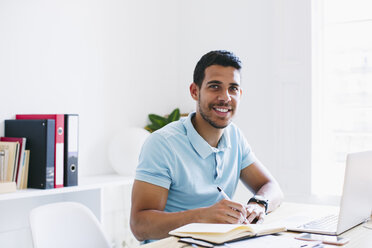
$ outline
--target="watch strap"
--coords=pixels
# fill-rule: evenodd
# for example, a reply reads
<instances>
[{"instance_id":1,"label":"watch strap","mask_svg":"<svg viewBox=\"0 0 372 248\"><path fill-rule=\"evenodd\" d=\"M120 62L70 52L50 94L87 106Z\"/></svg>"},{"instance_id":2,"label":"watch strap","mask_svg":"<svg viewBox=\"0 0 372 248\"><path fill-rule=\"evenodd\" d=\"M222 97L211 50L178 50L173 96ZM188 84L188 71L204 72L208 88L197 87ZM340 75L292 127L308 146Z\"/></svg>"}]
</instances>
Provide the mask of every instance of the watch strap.
<instances>
[{"instance_id":1,"label":"watch strap","mask_svg":"<svg viewBox=\"0 0 372 248\"><path fill-rule=\"evenodd\" d=\"M247 204L254 202L260 204L262 204L265 208L265 214L267 214L268 204L268 200L260 199L256 198L256 196L252 196L254 197L250 198Z\"/></svg>"}]
</instances>

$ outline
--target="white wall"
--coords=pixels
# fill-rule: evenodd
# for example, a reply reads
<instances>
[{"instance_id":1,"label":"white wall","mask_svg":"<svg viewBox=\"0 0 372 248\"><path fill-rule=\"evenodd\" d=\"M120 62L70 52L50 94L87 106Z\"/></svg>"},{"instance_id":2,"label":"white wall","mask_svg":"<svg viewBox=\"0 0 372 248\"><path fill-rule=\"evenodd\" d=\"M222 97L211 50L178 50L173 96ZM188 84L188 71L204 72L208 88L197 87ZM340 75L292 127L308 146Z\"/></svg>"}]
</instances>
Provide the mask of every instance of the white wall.
<instances>
[{"instance_id":1,"label":"white wall","mask_svg":"<svg viewBox=\"0 0 372 248\"><path fill-rule=\"evenodd\" d=\"M41 0L25 1L10 1L0 0L0 74L2 106L0 110L0 135L3 135L4 119L13 118L15 113L80 113L80 144L79 171L80 175L86 175L112 172L107 159L107 144L111 136L126 126L145 126L148 112L166 113L177 105L177 95L169 93L175 92L176 44L172 30L176 29L175 15L174 11L164 11L164 6L172 10L173 1L163 1L160 5L151 1L92 1L88 0L70 1L45 1ZM159 18L158 11L163 12ZM169 70L165 69L170 64Z\"/></svg>"},{"instance_id":2,"label":"white wall","mask_svg":"<svg viewBox=\"0 0 372 248\"><path fill-rule=\"evenodd\" d=\"M244 92L239 117L235 120L243 130L257 155L278 179L287 193L300 193L309 192L310 184L310 0L277 0L255 1L238 0L226 1L219 0L187 1L162 0L158 1L98 0L58 0L54 1L32 0L0 0L0 76L2 105L0 109L0 135L3 135L3 119L11 118L17 113L80 113L80 175L86 175L113 172L108 163L106 147L111 137L125 127L145 125L148 112L166 114L176 107L180 107L182 112L188 112L194 109L194 103L189 96L188 87L192 80L192 74L195 64L202 54L214 49L226 49L234 51L244 62L243 83Z\"/></svg>"}]
</instances>

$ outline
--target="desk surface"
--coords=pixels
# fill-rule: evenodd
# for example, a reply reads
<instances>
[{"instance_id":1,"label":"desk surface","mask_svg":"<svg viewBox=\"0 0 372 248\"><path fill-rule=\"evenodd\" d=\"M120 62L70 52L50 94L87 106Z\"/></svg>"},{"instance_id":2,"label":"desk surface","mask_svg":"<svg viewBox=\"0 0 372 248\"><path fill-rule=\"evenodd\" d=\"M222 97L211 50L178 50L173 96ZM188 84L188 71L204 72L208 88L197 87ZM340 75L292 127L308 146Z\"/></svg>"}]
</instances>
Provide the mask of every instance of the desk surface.
<instances>
[{"instance_id":1,"label":"desk surface","mask_svg":"<svg viewBox=\"0 0 372 248\"><path fill-rule=\"evenodd\" d=\"M316 205L305 204L291 203L287 202L282 204L278 209L266 216L265 223L270 223L275 222L297 213L305 213L309 215L319 215L328 213L331 211L337 211L337 207ZM350 242L342 246L338 246L328 245L324 247L328 247L357 248L372 248L372 230L364 227L362 224L340 235L342 237L350 238ZM177 248L192 247L181 243L177 242L179 238L173 237L169 237L149 244L147 244L140 247L153 248ZM290 232L286 232L285 235L290 235L294 237L299 233ZM372 226L372 220L371 219L367 225Z\"/></svg>"}]
</instances>

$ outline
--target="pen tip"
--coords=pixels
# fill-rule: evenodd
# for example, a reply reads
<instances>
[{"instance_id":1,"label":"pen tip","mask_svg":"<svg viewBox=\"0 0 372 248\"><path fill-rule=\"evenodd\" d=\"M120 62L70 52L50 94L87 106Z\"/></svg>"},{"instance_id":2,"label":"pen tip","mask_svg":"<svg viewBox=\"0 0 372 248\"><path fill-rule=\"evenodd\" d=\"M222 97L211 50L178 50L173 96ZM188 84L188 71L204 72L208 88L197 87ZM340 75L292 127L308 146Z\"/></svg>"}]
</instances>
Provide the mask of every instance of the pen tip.
<instances>
[{"instance_id":1,"label":"pen tip","mask_svg":"<svg viewBox=\"0 0 372 248\"><path fill-rule=\"evenodd\" d=\"M221 192L222 191L220 187L218 185L217 187L218 191Z\"/></svg>"}]
</instances>

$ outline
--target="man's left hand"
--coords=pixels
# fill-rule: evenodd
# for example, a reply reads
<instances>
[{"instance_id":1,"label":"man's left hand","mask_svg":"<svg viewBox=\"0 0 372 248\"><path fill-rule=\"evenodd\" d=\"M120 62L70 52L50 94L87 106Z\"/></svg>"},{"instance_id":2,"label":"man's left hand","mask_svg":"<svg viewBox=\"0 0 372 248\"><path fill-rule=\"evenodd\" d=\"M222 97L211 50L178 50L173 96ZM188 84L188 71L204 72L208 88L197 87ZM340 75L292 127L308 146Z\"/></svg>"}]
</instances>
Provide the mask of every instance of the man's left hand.
<instances>
[{"instance_id":1,"label":"man's left hand","mask_svg":"<svg viewBox=\"0 0 372 248\"><path fill-rule=\"evenodd\" d=\"M247 211L247 222L250 223L254 222L256 220L255 224L259 224L263 223L265 215L265 206L262 205L257 203L252 202L245 206L245 207Z\"/></svg>"}]
</instances>

